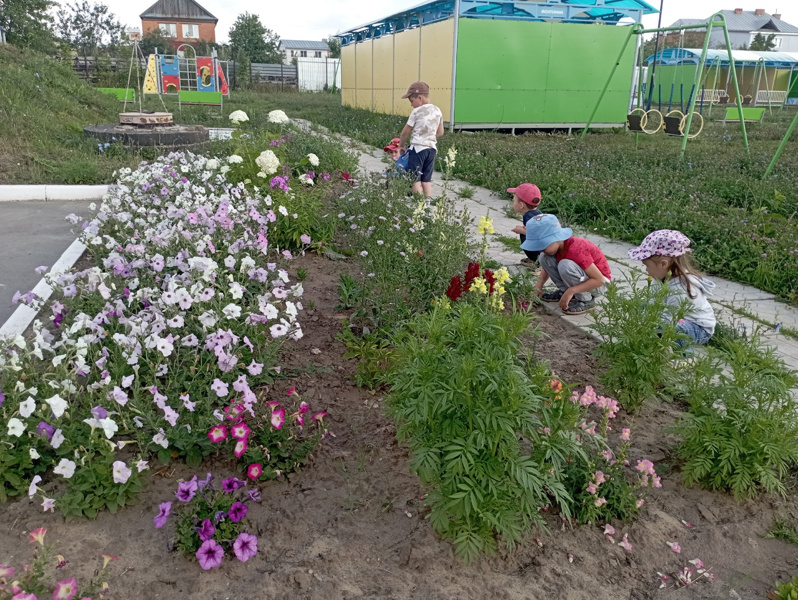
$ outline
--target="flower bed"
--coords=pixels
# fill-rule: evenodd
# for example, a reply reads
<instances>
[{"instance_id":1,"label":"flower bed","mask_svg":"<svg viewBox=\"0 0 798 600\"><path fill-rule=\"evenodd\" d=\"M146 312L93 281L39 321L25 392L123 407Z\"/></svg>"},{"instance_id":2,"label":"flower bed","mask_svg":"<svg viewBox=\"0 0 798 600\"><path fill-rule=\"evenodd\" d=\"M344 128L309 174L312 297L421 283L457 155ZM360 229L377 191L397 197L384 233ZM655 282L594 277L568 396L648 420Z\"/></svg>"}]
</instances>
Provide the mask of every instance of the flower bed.
<instances>
[{"instance_id":1,"label":"flower bed","mask_svg":"<svg viewBox=\"0 0 798 600\"><path fill-rule=\"evenodd\" d=\"M314 245L311 230L298 233L297 224L313 221L321 193L337 179L280 162L280 186L248 171L248 165L234 156L220 159L175 152L134 170L120 170L117 187L106 197L93 219L82 222L82 238L97 266L48 278L57 295L33 328L32 340L18 337L0 354L0 499L25 493L42 496L43 510L61 509L66 516L88 515L124 506L141 490L142 478L153 455L165 462L178 457L194 467L216 449L213 430L245 422L234 454L248 466L259 464L258 477L274 477L305 459L319 438L315 431L323 427L322 411L305 423L306 404L288 412L282 399L263 405L257 391L281 372L275 358L284 342L301 338L302 284L292 282L286 269L291 256ZM303 135L292 131L288 136L277 134L282 156L290 156L291 137ZM15 298L36 307L40 303L31 292ZM279 440L268 432L281 430L286 419L289 423ZM300 175L319 184L313 187L297 182ZM275 443L282 451L270 453L267 444ZM312 159L323 166L324 152ZM264 136L246 141L251 148Z\"/></svg>"}]
</instances>

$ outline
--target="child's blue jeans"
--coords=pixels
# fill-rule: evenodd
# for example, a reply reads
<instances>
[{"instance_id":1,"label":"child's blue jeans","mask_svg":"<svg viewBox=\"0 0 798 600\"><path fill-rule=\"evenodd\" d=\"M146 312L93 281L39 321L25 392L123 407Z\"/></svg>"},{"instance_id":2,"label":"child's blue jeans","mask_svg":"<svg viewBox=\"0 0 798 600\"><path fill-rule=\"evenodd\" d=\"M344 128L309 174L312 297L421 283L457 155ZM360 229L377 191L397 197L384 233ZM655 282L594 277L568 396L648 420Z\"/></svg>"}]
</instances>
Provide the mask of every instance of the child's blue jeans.
<instances>
[{"instance_id":1,"label":"child's blue jeans","mask_svg":"<svg viewBox=\"0 0 798 600\"><path fill-rule=\"evenodd\" d=\"M694 322L682 319L676 324L676 329L690 338L692 342L679 338L677 341L678 347L683 348L689 345L703 345L707 343L712 336L703 328Z\"/></svg>"}]
</instances>

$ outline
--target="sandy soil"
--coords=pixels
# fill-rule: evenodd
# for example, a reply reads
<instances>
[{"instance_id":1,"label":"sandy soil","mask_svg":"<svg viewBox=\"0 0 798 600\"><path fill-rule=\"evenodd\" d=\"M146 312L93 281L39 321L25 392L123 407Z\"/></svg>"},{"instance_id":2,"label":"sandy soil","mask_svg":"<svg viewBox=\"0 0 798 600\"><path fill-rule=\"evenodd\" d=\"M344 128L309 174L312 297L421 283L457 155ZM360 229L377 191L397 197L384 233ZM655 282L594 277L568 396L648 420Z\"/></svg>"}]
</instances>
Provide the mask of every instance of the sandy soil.
<instances>
[{"instance_id":1,"label":"sandy soil","mask_svg":"<svg viewBox=\"0 0 798 600\"><path fill-rule=\"evenodd\" d=\"M345 348L335 338L344 315L332 310L337 303L338 273L350 267L311 255L296 262L307 270L305 305L316 304L302 318L305 338L286 347L282 367L299 375L279 381L268 393L280 396L293 384L315 409L328 410L334 438L326 439L309 466L282 481L262 484L263 502L252 507L247 518L258 527L260 554L245 564L227 558L220 569L203 573L194 559L170 551L170 531L152 528L158 504L171 498L179 478L212 471L219 478L235 474L231 464L211 461L196 470L183 466L154 469L139 502L115 515L103 514L95 521L64 522L58 514L42 514L40 506L23 499L6 504L0 514L0 563L20 563L31 555L26 532L43 525L48 528L48 538L69 561L58 575L86 579L96 567L100 552L120 557L109 578L114 599L314 599L385 598L431 600L455 598L605 600L626 599L639 600L668 595L694 599L725 598L763 598L775 581L798 573L798 548L765 536L776 513L798 518L796 497L740 503L725 495L684 487L669 453L666 427L680 416L680 407L668 404L652 405L634 420L636 434L631 458L650 458L663 470L663 487L650 495L637 522L616 525L620 535L627 532L634 548L631 554L605 540L600 526L564 527L557 515L548 515L548 531L536 531L516 549L463 566L454 556L449 544L435 538L420 499L424 492L415 476L409 474L407 450L396 441L393 423L384 415L382 395L358 388L353 382L354 364L341 358ZM532 345L538 358L549 360L555 372L565 380L597 385L595 368L589 356L594 342L560 319L542 314L536 324L545 335ZM699 583L679 591L659 590L659 572L673 573L698 557L717 575L716 581ZM678 540L684 550L676 556L665 543ZM618 419L628 424L631 420L621 412Z\"/></svg>"}]
</instances>

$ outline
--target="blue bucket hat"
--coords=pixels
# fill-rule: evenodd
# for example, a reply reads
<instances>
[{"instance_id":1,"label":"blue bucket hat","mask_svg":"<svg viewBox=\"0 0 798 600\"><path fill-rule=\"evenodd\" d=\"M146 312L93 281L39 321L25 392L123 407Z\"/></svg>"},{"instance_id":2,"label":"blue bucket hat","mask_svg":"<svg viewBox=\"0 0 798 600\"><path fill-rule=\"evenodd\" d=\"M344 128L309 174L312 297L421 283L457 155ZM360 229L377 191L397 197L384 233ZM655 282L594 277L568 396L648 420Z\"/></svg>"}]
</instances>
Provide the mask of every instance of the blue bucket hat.
<instances>
[{"instance_id":1,"label":"blue bucket hat","mask_svg":"<svg viewBox=\"0 0 798 600\"><path fill-rule=\"evenodd\" d=\"M535 251L542 251L552 243L569 239L573 234L572 228L562 228L556 216L549 214L544 214L530 218L526 225L526 240L521 245L522 250Z\"/></svg>"}]
</instances>

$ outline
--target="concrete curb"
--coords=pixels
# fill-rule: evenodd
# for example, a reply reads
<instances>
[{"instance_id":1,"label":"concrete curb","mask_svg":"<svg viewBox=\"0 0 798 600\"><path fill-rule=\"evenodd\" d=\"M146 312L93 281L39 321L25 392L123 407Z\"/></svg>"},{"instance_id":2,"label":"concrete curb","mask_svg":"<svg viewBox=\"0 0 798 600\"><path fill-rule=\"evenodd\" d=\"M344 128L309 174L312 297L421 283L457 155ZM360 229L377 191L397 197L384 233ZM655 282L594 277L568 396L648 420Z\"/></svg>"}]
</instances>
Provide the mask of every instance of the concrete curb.
<instances>
[{"instance_id":1,"label":"concrete curb","mask_svg":"<svg viewBox=\"0 0 798 600\"><path fill-rule=\"evenodd\" d=\"M112 186L106 185L0 185L0 202L29 201L64 201L101 200Z\"/></svg>"},{"instance_id":2,"label":"concrete curb","mask_svg":"<svg viewBox=\"0 0 798 600\"><path fill-rule=\"evenodd\" d=\"M11 339L24 333L36 317L39 311L25 305L20 305L0 328L0 339L7 338ZM65 272L71 269L86 249L85 245L76 239L67 249L50 269L50 274L55 275ZM42 307L54 291L43 277L32 290L42 301Z\"/></svg>"}]
</instances>

